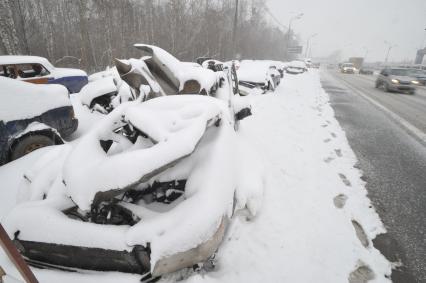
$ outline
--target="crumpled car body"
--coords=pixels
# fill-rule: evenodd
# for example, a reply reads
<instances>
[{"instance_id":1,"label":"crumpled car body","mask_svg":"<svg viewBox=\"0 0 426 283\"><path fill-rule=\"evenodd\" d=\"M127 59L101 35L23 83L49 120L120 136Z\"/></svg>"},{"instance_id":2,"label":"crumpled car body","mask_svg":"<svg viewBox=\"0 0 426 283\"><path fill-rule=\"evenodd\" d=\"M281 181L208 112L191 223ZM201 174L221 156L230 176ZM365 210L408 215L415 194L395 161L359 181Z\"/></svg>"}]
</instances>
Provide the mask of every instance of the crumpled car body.
<instances>
[{"instance_id":1,"label":"crumpled car body","mask_svg":"<svg viewBox=\"0 0 426 283\"><path fill-rule=\"evenodd\" d=\"M218 98L224 100L230 100L230 96L238 93L238 86L234 87L232 76L228 78L226 73L222 70L212 70L208 68L203 68L200 64L189 62L182 62L166 51L156 46L143 44L134 44L136 48L142 51L146 55L139 59L115 60L115 67L91 76L90 75L91 82L80 92L82 103L92 109L105 114L110 112L121 103L128 101L139 100L144 101L155 97L167 95L194 94L206 95ZM233 89L228 88L232 85Z\"/></svg>"},{"instance_id":2,"label":"crumpled car body","mask_svg":"<svg viewBox=\"0 0 426 283\"><path fill-rule=\"evenodd\" d=\"M118 271L144 274L149 272L155 277L203 262L213 255L222 241L227 224L235 209L247 208L253 215L259 209L262 196L262 180L260 176L249 184L242 178L238 178L249 162L237 166L236 161L240 157L237 137L232 125L232 120L227 104L216 98L197 95L180 95L154 98L142 103L137 101L122 104L108 115L77 143L56 147L39 161L25 176L20 193L20 202L4 220L4 226L25 258L35 266L69 269L88 269L102 271Z\"/></svg>"}]
</instances>

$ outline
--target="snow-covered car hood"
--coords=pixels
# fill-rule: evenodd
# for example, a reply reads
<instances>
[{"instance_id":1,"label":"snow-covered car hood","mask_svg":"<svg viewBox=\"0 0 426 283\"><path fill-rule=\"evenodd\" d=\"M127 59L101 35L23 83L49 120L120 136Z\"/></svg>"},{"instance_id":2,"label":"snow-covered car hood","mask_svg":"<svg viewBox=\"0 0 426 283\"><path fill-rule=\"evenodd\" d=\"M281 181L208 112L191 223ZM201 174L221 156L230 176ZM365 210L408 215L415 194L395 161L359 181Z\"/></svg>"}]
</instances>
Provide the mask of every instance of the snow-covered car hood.
<instances>
[{"instance_id":1,"label":"snow-covered car hood","mask_svg":"<svg viewBox=\"0 0 426 283\"><path fill-rule=\"evenodd\" d=\"M51 76L52 74L55 78L56 79L65 77L80 76L87 77L87 73L82 70L78 69L68 68L54 68L51 72Z\"/></svg>"},{"instance_id":2,"label":"snow-covered car hood","mask_svg":"<svg viewBox=\"0 0 426 283\"><path fill-rule=\"evenodd\" d=\"M65 106L71 106L71 102L68 96L68 91L64 86L54 84L50 85L40 84L33 84L9 78L0 77L0 100L2 101L0 104L0 120L4 122L29 118L32 118L52 109Z\"/></svg>"},{"instance_id":3,"label":"snow-covered car hood","mask_svg":"<svg viewBox=\"0 0 426 283\"><path fill-rule=\"evenodd\" d=\"M292 61L288 64L288 68L303 68L303 69L307 68L306 64L304 62L300 61Z\"/></svg>"},{"instance_id":4,"label":"snow-covered car hood","mask_svg":"<svg viewBox=\"0 0 426 283\"><path fill-rule=\"evenodd\" d=\"M169 165L179 159L191 154L207 127L228 113L224 103L214 98L195 95L193 96L172 96L155 98L143 103L138 102L122 104L103 120L94 129L81 139L78 145L73 150L64 165L63 177L67 185L67 193L81 209L88 210L99 192L125 189L130 185L140 181L142 177L153 173L159 168ZM143 142L134 145L132 151L111 155L100 149L99 141L107 138L108 134L117 127L120 120L127 121L139 130L148 136L151 144L149 147L145 147ZM128 168L120 174L115 174L119 168ZM125 146L124 140L121 139L121 146Z\"/></svg>"},{"instance_id":5,"label":"snow-covered car hood","mask_svg":"<svg viewBox=\"0 0 426 283\"><path fill-rule=\"evenodd\" d=\"M269 70L270 62L259 60L244 60L240 62L240 65L237 71L238 80L245 81L256 83L264 83L268 81L268 74Z\"/></svg>"}]
</instances>

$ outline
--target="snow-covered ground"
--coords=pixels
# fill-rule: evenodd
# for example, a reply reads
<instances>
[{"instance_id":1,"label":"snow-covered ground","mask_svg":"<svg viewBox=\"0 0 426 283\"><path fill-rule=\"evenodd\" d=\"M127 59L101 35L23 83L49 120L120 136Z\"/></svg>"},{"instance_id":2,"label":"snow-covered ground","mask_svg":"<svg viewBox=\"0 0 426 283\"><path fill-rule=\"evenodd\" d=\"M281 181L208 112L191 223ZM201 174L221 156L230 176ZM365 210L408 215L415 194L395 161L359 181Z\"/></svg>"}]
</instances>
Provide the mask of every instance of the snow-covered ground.
<instances>
[{"instance_id":1,"label":"snow-covered ground","mask_svg":"<svg viewBox=\"0 0 426 283\"><path fill-rule=\"evenodd\" d=\"M192 274L181 282L348 282L362 282L355 279L371 278L373 282L387 282L391 271L391 265L372 245L371 239L385 230L366 195L365 183L360 179L362 173L354 167L357 161L328 103L328 95L322 90L316 70L300 75L286 75L281 84L274 93L253 96L253 115L240 123L239 138L249 142L259 157L247 170L247 175L261 164L266 165L265 188L263 204L256 217L251 219L248 215L241 214L234 216L217 256L217 267L213 272ZM14 205L17 189L23 173L49 148L35 152L0 168L0 221ZM139 282L141 275L91 272L73 273L33 269L41 282L120 282L124 283ZM0 264L9 274L19 277L16 271L1 251ZM75 114L85 114L84 127L90 128L90 113L79 107ZM182 276L182 272L164 277L160 282L174 282ZM75 97L73 103L79 102Z\"/></svg>"}]
</instances>

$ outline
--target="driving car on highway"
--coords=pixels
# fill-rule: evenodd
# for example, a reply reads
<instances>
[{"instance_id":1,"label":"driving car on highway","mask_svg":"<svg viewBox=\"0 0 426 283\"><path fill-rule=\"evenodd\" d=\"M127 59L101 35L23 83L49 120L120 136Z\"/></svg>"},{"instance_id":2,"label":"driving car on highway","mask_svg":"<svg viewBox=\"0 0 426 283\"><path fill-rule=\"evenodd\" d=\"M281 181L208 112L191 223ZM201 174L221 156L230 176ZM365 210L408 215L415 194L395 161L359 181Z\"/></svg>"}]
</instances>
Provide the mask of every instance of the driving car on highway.
<instances>
[{"instance_id":1,"label":"driving car on highway","mask_svg":"<svg viewBox=\"0 0 426 283\"><path fill-rule=\"evenodd\" d=\"M343 63L341 66L341 70L340 68L341 73L354 74L356 69L355 68L354 64L350 63Z\"/></svg>"},{"instance_id":2,"label":"driving car on highway","mask_svg":"<svg viewBox=\"0 0 426 283\"><path fill-rule=\"evenodd\" d=\"M407 92L411 94L415 94L416 88L419 84L419 81L411 75L411 70L404 68L384 68L380 73L375 83L375 88L382 88L386 92L394 91L399 92Z\"/></svg>"}]
</instances>

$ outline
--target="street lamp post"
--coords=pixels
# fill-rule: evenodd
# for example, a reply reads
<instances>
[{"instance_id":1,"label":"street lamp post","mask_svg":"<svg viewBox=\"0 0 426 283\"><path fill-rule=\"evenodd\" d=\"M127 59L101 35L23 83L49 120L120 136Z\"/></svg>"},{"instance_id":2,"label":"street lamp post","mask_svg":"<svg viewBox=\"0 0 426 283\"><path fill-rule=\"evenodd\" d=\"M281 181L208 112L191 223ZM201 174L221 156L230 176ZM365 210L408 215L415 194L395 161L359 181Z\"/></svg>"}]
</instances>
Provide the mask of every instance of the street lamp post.
<instances>
[{"instance_id":1,"label":"street lamp post","mask_svg":"<svg viewBox=\"0 0 426 283\"><path fill-rule=\"evenodd\" d=\"M426 34L426 27L424 30L424 33L422 41L420 48L421 49L426 48L425 44Z\"/></svg>"},{"instance_id":2,"label":"street lamp post","mask_svg":"<svg viewBox=\"0 0 426 283\"><path fill-rule=\"evenodd\" d=\"M289 20L289 23L287 35L286 54L288 60L289 57L289 53L290 37L291 29L291 25L294 20L297 20L301 18L304 14L302 13L299 14L293 17Z\"/></svg>"},{"instance_id":3,"label":"street lamp post","mask_svg":"<svg viewBox=\"0 0 426 283\"><path fill-rule=\"evenodd\" d=\"M392 49L393 48L397 46L396 44L392 44L386 41L384 42L389 45L388 48L385 59L385 63L389 62L388 61L390 52Z\"/></svg>"},{"instance_id":4,"label":"street lamp post","mask_svg":"<svg viewBox=\"0 0 426 283\"><path fill-rule=\"evenodd\" d=\"M369 49L366 47L364 47L365 51L364 57L364 61L366 61L367 56L369 52Z\"/></svg>"},{"instance_id":5,"label":"street lamp post","mask_svg":"<svg viewBox=\"0 0 426 283\"><path fill-rule=\"evenodd\" d=\"M305 57L306 59L308 55L308 51L310 46L310 40L319 34L316 33L314 34L312 34L307 40L305 53Z\"/></svg>"}]
</instances>

